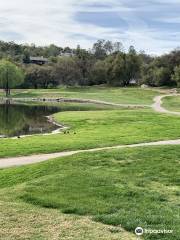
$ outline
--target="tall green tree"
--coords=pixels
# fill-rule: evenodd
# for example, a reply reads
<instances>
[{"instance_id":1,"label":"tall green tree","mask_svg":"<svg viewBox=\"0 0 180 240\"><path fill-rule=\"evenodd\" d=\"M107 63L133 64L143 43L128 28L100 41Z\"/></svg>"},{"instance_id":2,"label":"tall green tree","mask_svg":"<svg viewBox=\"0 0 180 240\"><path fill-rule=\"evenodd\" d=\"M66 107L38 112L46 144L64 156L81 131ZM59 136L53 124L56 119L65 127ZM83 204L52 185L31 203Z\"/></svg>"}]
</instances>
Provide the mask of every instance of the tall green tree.
<instances>
[{"instance_id":1,"label":"tall green tree","mask_svg":"<svg viewBox=\"0 0 180 240\"><path fill-rule=\"evenodd\" d=\"M128 84L127 68L126 61L126 54L124 53L119 53L118 55L117 53L115 60L113 61L113 65L111 74L112 78L110 84L116 86L124 86Z\"/></svg>"},{"instance_id":2,"label":"tall green tree","mask_svg":"<svg viewBox=\"0 0 180 240\"><path fill-rule=\"evenodd\" d=\"M105 46L106 42L104 39L102 39L98 40L95 44L94 42L93 49L92 48L94 55L96 59L98 59L102 60L106 58L107 54ZM108 47L109 49L109 46Z\"/></svg>"},{"instance_id":3,"label":"tall green tree","mask_svg":"<svg viewBox=\"0 0 180 240\"><path fill-rule=\"evenodd\" d=\"M14 64L6 60L1 60L0 63L0 87L4 89L7 97L11 94L10 93L11 88L15 87L23 83L24 79L24 75L22 70Z\"/></svg>"},{"instance_id":4,"label":"tall green tree","mask_svg":"<svg viewBox=\"0 0 180 240\"><path fill-rule=\"evenodd\" d=\"M50 86L57 86L57 83L55 79L55 71L53 67L48 65L45 66L33 65L34 64L30 65L25 69L26 74L25 75L26 83L28 87L34 87L36 90L39 86L41 88L45 88L45 89L49 87Z\"/></svg>"},{"instance_id":5,"label":"tall green tree","mask_svg":"<svg viewBox=\"0 0 180 240\"><path fill-rule=\"evenodd\" d=\"M25 83L27 86L28 87L32 88L32 87L36 89L38 88L39 82L38 78L39 74L39 70L41 66L37 65L27 65L29 66L25 68Z\"/></svg>"},{"instance_id":6,"label":"tall green tree","mask_svg":"<svg viewBox=\"0 0 180 240\"><path fill-rule=\"evenodd\" d=\"M126 56L126 68L127 82L127 86L131 80L135 80L137 81L140 75L141 58L138 55L134 47L132 46L130 46L128 54Z\"/></svg>"},{"instance_id":7,"label":"tall green tree","mask_svg":"<svg viewBox=\"0 0 180 240\"><path fill-rule=\"evenodd\" d=\"M105 84L107 81L107 73L106 62L103 60L98 60L93 66L91 71L90 78L90 84L93 85Z\"/></svg>"},{"instance_id":8,"label":"tall green tree","mask_svg":"<svg viewBox=\"0 0 180 240\"><path fill-rule=\"evenodd\" d=\"M174 83L172 79L171 78L171 72L169 68L170 67L162 66L162 64L159 65L159 61L155 60L148 64L143 64L141 68L141 83L143 83L154 87L155 86L164 86L173 85Z\"/></svg>"},{"instance_id":9,"label":"tall green tree","mask_svg":"<svg viewBox=\"0 0 180 240\"><path fill-rule=\"evenodd\" d=\"M178 67L177 65L174 69L174 74L172 74L172 80L174 80L179 88L180 86L180 64Z\"/></svg>"},{"instance_id":10,"label":"tall green tree","mask_svg":"<svg viewBox=\"0 0 180 240\"><path fill-rule=\"evenodd\" d=\"M79 84L82 85L88 85L89 78L92 67L94 63L93 55L84 49L80 48L80 46L78 46L76 50L76 54L75 59L77 65L81 73L81 78Z\"/></svg>"},{"instance_id":11,"label":"tall green tree","mask_svg":"<svg viewBox=\"0 0 180 240\"><path fill-rule=\"evenodd\" d=\"M56 82L57 80L58 85L70 85L70 86L74 85L78 85L82 77L81 75L82 75L80 70L78 66L75 58L71 57L60 57L55 65L54 71L55 77Z\"/></svg>"},{"instance_id":12,"label":"tall green tree","mask_svg":"<svg viewBox=\"0 0 180 240\"><path fill-rule=\"evenodd\" d=\"M121 52L118 53L114 55L112 55L105 59L107 64L106 64L108 80L108 84L116 86L127 86L130 84L131 80L136 80L139 78L140 72L140 66L141 64L139 56L136 54L135 50L132 49L132 51L130 50L128 54Z\"/></svg>"}]
</instances>

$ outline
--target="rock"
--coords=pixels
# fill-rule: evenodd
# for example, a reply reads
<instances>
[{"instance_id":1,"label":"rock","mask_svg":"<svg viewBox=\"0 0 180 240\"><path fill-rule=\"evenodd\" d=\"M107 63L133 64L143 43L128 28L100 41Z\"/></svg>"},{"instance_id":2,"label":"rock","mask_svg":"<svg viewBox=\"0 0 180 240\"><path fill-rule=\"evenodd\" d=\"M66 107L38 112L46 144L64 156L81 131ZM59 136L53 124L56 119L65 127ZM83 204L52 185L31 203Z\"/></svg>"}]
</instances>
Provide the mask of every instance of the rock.
<instances>
[{"instance_id":1,"label":"rock","mask_svg":"<svg viewBox=\"0 0 180 240\"><path fill-rule=\"evenodd\" d=\"M175 89L171 89L170 92L170 93L175 94L177 93L177 89L173 88Z\"/></svg>"},{"instance_id":2,"label":"rock","mask_svg":"<svg viewBox=\"0 0 180 240\"><path fill-rule=\"evenodd\" d=\"M144 84L142 84L141 87L142 89L150 87L148 85Z\"/></svg>"}]
</instances>

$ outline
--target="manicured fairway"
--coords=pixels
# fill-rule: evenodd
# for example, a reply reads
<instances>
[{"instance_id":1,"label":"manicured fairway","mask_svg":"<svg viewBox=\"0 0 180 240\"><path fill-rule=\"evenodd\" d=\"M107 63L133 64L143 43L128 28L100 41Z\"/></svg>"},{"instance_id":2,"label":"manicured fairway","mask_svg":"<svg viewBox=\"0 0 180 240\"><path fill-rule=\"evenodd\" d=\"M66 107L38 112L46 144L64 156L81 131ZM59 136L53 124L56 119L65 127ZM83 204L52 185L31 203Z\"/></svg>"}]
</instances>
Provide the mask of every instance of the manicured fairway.
<instances>
[{"instance_id":1,"label":"manicured fairway","mask_svg":"<svg viewBox=\"0 0 180 240\"><path fill-rule=\"evenodd\" d=\"M171 146L141 147L132 149L128 148L88 153L82 153L37 164L0 170L0 239L26 240L24 239L37 240L51 239L72 240L137 240L133 230L138 226L148 229L160 229L173 230L173 234L145 234L142 239L153 240L178 240L180 235L180 216L179 212L180 192L180 173L179 169L180 157L180 146ZM180 139L180 117L173 115L154 112L150 107L132 108L91 104L68 103L70 104L60 104L62 111L54 115L54 119L59 123L66 126L70 129L64 133L52 135L40 135L17 139L0 139L0 158L15 156L59 152L69 150L83 149L157 141L161 140ZM156 91L133 88L124 89L118 88L92 87L88 88L64 88L53 90L13 90L13 97L61 97L91 99L107 101L117 103L148 105L152 104L154 96L159 95ZM178 111L179 98L165 98L163 103L169 110ZM46 103L50 106L58 103Z\"/></svg>"},{"instance_id":2,"label":"manicured fairway","mask_svg":"<svg viewBox=\"0 0 180 240\"><path fill-rule=\"evenodd\" d=\"M180 118L177 116L173 116L155 113L153 111L144 109L138 110L114 110L88 111L62 112L55 115L55 120L70 127L70 134L61 134L45 136L36 136L18 139L0 139L0 157L27 155L37 153L45 153L62 151L66 150L85 149L106 146L111 146L121 144L128 144L137 143L180 138Z\"/></svg>"},{"instance_id":3,"label":"manicured fairway","mask_svg":"<svg viewBox=\"0 0 180 240\"><path fill-rule=\"evenodd\" d=\"M167 97L163 99L163 107L164 107L169 110L171 111L175 111L180 112L180 96L170 96L172 97Z\"/></svg>"},{"instance_id":4,"label":"manicured fairway","mask_svg":"<svg viewBox=\"0 0 180 240\"><path fill-rule=\"evenodd\" d=\"M58 97L75 98L89 99L105 101L116 103L129 104L140 104L145 105L149 104L149 105L153 103L153 98L158 95L161 95L155 90L149 90L137 88L122 88L100 87L96 86L94 87L86 87L82 88L74 87L65 88L53 89L41 89L33 90L35 89L25 90L13 90L12 93L12 97L20 98L27 97L31 97L56 98ZM4 96L2 92L0 92L0 96Z\"/></svg>"},{"instance_id":5,"label":"manicured fairway","mask_svg":"<svg viewBox=\"0 0 180 240\"><path fill-rule=\"evenodd\" d=\"M132 232L138 226L149 229L168 229L173 230L173 234L166 234L144 235L144 239L155 239L178 240L180 235L179 200L180 193L179 182L180 174L179 170L180 152L179 146L163 146L159 147L151 147L119 150L91 153L85 153L76 155L62 159L56 159L43 163L25 167L2 170L0 176L0 193L13 199L18 202L30 203L42 209L42 207L59 209L63 213L92 216L95 221L113 225L120 225L128 231ZM1 219L4 221L4 214Z\"/></svg>"}]
</instances>

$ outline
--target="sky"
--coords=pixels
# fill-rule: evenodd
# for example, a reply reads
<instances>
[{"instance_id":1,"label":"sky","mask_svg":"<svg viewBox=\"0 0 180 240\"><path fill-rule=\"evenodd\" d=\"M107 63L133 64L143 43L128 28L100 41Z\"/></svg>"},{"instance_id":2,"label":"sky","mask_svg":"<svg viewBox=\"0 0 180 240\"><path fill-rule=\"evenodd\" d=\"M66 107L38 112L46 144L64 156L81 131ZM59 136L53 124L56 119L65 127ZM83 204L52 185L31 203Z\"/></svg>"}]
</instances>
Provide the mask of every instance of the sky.
<instances>
[{"instance_id":1,"label":"sky","mask_svg":"<svg viewBox=\"0 0 180 240\"><path fill-rule=\"evenodd\" d=\"M99 39L103 39L122 42L126 50L130 45L134 45L138 51L143 50L150 54L161 54L166 53L180 46L180 0L90 0L31 0L27 1L23 0L0 0L0 39L6 41L14 41L18 43L34 43L38 45L48 45L52 43L64 47L66 46L75 47L79 44L84 48L91 48L93 43Z\"/></svg>"}]
</instances>

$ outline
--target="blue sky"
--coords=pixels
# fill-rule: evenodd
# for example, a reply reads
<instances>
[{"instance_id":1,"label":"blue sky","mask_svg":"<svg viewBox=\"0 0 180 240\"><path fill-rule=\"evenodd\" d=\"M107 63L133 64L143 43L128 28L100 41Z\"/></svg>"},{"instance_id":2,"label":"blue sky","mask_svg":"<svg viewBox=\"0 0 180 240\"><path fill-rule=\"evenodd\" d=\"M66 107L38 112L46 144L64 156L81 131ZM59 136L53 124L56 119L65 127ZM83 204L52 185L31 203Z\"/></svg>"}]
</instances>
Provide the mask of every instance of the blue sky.
<instances>
[{"instance_id":1,"label":"blue sky","mask_svg":"<svg viewBox=\"0 0 180 240\"><path fill-rule=\"evenodd\" d=\"M134 45L137 50L144 50L151 54L160 54L165 53L175 48L180 46L180 0L102 0L41 0L33 0L29 1L19 0L6 0L0 2L0 40L15 41L19 43L35 43L39 45L44 45L52 43L62 46L69 46L74 47L78 44L86 48L90 48L93 42L99 39L106 39L114 41L121 41L126 49L130 45Z\"/></svg>"}]
</instances>

